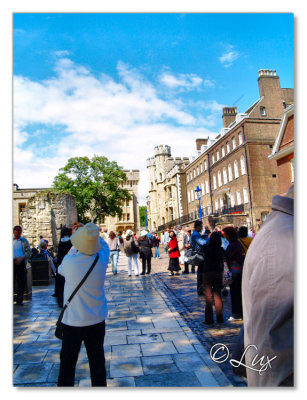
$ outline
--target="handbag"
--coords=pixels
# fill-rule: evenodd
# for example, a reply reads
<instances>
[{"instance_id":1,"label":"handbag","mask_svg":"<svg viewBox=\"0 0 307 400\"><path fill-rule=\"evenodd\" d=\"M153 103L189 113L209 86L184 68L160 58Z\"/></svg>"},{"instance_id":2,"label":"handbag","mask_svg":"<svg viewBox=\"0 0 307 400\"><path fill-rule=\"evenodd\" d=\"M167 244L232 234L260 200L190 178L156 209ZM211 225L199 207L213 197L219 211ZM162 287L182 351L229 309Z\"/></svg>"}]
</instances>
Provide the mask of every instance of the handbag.
<instances>
[{"instance_id":1,"label":"handbag","mask_svg":"<svg viewBox=\"0 0 307 400\"><path fill-rule=\"evenodd\" d=\"M93 263L87 272L73 292L67 301L61 312L56 324L55 335L58 339L62 340L63 338L63 330L62 321L64 313L69 304L72 300L75 295L83 284L95 266L97 262L99 257L98 252Z\"/></svg>"},{"instance_id":2,"label":"handbag","mask_svg":"<svg viewBox=\"0 0 307 400\"><path fill-rule=\"evenodd\" d=\"M204 262L204 255L200 253L195 250L193 250L191 256L187 257L187 262L193 266L198 266Z\"/></svg>"},{"instance_id":3,"label":"handbag","mask_svg":"<svg viewBox=\"0 0 307 400\"><path fill-rule=\"evenodd\" d=\"M134 240L135 239L132 239L131 246L132 251L133 253L137 253L139 252L139 248L136 244Z\"/></svg>"},{"instance_id":4,"label":"handbag","mask_svg":"<svg viewBox=\"0 0 307 400\"><path fill-rule=\"evenodd\" d=\"M227 286L229 286L232 282L232 273L228 267L228 266L225 260L224 262L223 273L223 278L222 282L224 287Z\"/></svg>"}]
</instances>

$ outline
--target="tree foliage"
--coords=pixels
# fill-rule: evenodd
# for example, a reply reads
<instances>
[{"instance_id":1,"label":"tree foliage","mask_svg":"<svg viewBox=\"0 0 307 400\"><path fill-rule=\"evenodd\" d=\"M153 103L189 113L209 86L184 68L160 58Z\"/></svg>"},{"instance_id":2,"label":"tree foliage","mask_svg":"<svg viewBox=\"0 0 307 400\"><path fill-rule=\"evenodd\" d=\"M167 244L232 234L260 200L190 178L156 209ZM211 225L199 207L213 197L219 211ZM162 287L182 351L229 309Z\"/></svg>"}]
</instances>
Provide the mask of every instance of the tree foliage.
<instances>
[{"instance_id":1,"label":"tree foliage","mask_svg":"<svg viewBox=\"0 0 307 400\"><path fill-rule=\"evenodd\" d=\"M58 175L54 178L53 185L54 190L68 193L72 195L76 198L77 209L79 220L83 222L90 220L94 222L100 217L122 215L122 208L124 201L132 199L129 191L122 187L127 179L127 177L122 168L114 161L110 161L105 157L99 156L95 156L91 159L84 157L78 157L70 158L65 166L59 170Z\"/></svg>"},{"instance_id":2,"label":"tree foliage","mask_svg":"<svg viewBox=\"0 0 307 400\"><path fill-rule=\"evenodd\" d=\"M140 225L141 227L145 227L146 225L146 206L140 206L139 209L140 221Z\"/></svg>"}]
</instances>

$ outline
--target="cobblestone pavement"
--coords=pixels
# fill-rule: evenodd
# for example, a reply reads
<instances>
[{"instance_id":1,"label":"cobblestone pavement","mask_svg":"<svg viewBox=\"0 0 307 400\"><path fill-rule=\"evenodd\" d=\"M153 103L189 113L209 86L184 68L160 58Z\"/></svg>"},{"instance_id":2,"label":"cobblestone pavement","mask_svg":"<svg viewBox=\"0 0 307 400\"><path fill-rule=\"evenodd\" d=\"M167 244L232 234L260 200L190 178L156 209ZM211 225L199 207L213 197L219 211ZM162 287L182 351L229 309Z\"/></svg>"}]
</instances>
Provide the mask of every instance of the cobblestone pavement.
<instances>
[{"instance_id":1,"label":"cobblestone pavement","mask_svg":"<svg viewBox=\"0 0 307 400\"><path fill-rule=\"evenodd\" d=\"M191 274L173 277L168 277L166 271L168 263L168 256L163 254L161 259L152 261L152 272L151 276L127 277L126 257L121 255L119 259L118 274L114 276L108 267L106 283L106 294L108 302L109 313L106 323L105 350L108 387L129 386L148 387L153 386L160 387L241 386L246 385L245 380L233 375L231 369L224 364L215 364L209 356L210 345L219 342L227 344L233 343L239 329L239 325L226 323L218 330L205 328L201 323L204 315L204 300L198 296L195 290L196 276ZM59 357L61 341L54 337L55 323L60 311L52 294L54 285L47 287L33 287L33 297L31 301L26 301L23 307L14 305L14 366L13 382L14 386L56 386L59 367ZM82 346L76 370L75 386L90 386L89 369L85 348ZM229 315L228 299L226 297L225 308L225 316Z\"/></svg>"}]
</instances>

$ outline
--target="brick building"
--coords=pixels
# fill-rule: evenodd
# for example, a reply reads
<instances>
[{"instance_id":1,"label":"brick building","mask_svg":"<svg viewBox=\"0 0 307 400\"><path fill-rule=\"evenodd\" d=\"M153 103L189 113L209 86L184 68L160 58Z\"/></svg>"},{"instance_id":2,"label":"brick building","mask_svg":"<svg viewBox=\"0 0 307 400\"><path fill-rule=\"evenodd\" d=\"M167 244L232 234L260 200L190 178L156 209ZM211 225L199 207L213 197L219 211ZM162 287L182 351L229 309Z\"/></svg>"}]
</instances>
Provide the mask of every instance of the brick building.
<instances>
[{"instance_id":1,"label":"brick building","mask_svg":"<svg viewBox=\"0 0 307 400\"><path fill-rule=\"evenodd\" d=\"M260 70L258 80L260 98L244 113L237 113L237 107L223 107L223 127L215 139L205 138L196 140L197 156L185 169L187 200L183 218L172 222L175 224L185 224L191 227L194 220L199 218L199 205L195 190L197 186L201 189L200 195L202 211L204 222L212 227L218 224L230 223L236 225L246 224L257 230L270 211L272 196L280 192L277 177L277 166L268 159L272 151L280 124L284 109L294 101L294 90L281 88L279 78L274 70Z\"/></svg>"},{"instance_id":2,"label":"brick building","mask_svg":"<svg viewBox=\"0 0 307 400\"><path fill-rule=\"evenodd\" d=\"M270 160L274 160L277 164L277 172L279 188L279 194L285 196L289 188L294 182L294 104L289 106L285 109L278 133L275 142L272 153L269 157Z\"/></svg>"},{"instance_id":3,"label":"brick building","mask_svg":"<svg viewBox=\"0 0 307 400\"><path fill-rule=\"evenodd\" d=\"M186 208L186 201L185 178L184 169L189 163L189 157L171 157L171 150L170 146L164 145L159 145L154 148L154 157L147 159L147 167L149 178L150 189L147 198L147 211L148 229L155 232L161 226L172 220L182 217Z\"/></svg>"}]
</instances>

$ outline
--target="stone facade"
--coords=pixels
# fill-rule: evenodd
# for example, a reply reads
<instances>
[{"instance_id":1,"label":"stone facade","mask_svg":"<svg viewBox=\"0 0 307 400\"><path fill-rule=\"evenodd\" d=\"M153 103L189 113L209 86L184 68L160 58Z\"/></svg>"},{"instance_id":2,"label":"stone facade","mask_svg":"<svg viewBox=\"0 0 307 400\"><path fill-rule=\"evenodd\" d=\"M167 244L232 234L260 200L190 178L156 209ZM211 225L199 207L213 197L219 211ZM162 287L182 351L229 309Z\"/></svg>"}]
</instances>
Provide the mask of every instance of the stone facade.
<instances>
[{"instance_id":1,"label":"stone facade","mask_svg":"<svg viewBox=\"0 0 307 400\"><path fill-rule=\"evenodd\" d=\"M35 194L35 189L19 189L15 184L14 197L14 209L18 208L20 204L20 197L27 198L26 204L19 215L14 215L14 224L22 226L23 231L22 235L27 238L31 246L39 244L41 234L47 240L49 246L57 247L60 237L61 226L65 225L70 226L77 220L77 213L75 197L65 194L56 194L49 190L43 189L39 189ZM23 191L25 196L20 196ZM28 197L31 192L32 196ZM18 216L18 221L15 220Z\"/></svg>"},{"instance_id":2,"label":"stone facade","mask_svg":"<svg viewBox=\"0 0 307 400\"><path fill-rule=\"evenodd\" d=\"M138 195L138 188L140 176L139 170L123 170L127 176L127 181L123 184L123 188L128 190L132 196L132 200L125 202L122 209L122 217L112 217L110 216L106 217L98 223L102 230L106 228L108 232L113 231L117 233L121 231L126 231L128 228L135 232L139 232L140 228L139 206Z\"/></svg>"},{"instance_id":3,"label":"stone facade","mask_svg":"<svg viewBox=\"0 0 307 400\"><path fill-rule=\"evenodd\" d=\"M148 229L155 232L159 226L163 225L167 222L183 216L186 201L185 178L183 170L189 163L189 158L171 157L171 148L167 145L159 145L154 148L154 157L147 159L147 167L148 171L150 188L147 200L147 207Z\"/></svg>"},{"instance_id":4,"label":"stone facade","mask_svg":"<svg viewBox=\"0 0 307 400\"><path fill-rule=\"evenodd\" d=\"M277 163L278 178L279 188L279 195L285 196L289 188L294 182L294 105L291 105L285 110L275 142L272 153L269 157L270 160Z\"/></svg>"},{"instance_id":5,"label":"stone facade","mask_svg":"<svg viewBox=\"0 0 307 400\"><path fill-rule=\"evenodd\" d=\"M236 225L246 224L257 230L270 211L272 196L279 193L277 174L277 167L268 158L272 151L284 109L288 105L293 103L294 99L293 89L282 89L275 71L269 70L260 70L258 80L260 99L243 114L237 114L237 107L224 107L223 112L223 127L219 135L213 140L207 139L207 144L197 145L197 156L185 169L186 184L188 201L185 213L190 215L189 221L198 218L199 203L195 195L195 189L198 185L202 189L201 196L201 204L205 218L205 223L212 227L218 224L232 223Z\"/></svg>"}]
</instances>

